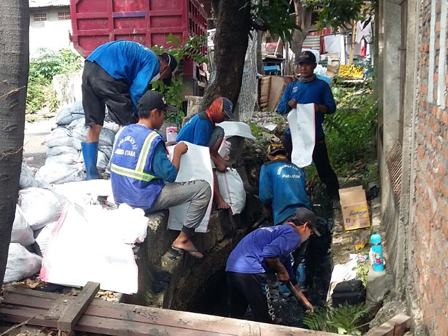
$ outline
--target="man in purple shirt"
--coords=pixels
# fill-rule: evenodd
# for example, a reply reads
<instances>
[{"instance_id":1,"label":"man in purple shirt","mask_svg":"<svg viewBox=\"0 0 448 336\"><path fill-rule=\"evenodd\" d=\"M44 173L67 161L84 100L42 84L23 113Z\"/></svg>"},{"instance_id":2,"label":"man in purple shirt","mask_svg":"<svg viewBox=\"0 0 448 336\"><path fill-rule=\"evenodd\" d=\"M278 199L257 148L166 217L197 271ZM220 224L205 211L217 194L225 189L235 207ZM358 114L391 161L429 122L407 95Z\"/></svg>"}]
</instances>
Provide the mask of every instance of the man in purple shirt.
<instances>
[{"instance_id":1,"label":"man in purple shirt","mask_svg":"<svg viewBox=\"0 0 448 336\"><path fill-rule=\"evenodd\" d=\"M316 227L316 217L313 212L305 208L299 208L283 225L261 228L254 231L244 237L231 253L228 259L226 269L230 300L230 317L239 318L243 317L249 304L256 320L262 322L272 323L275 318L274 310L269 306L266 296L262 290L262 285L266 279L266 273L276 273L279 281L286 283L292 282L309 308L315 310L302 293L300 288L297 284L292 267L292 260L291 253L294 251L314 233L320 235Z\"/></svg>"}]
</instances>

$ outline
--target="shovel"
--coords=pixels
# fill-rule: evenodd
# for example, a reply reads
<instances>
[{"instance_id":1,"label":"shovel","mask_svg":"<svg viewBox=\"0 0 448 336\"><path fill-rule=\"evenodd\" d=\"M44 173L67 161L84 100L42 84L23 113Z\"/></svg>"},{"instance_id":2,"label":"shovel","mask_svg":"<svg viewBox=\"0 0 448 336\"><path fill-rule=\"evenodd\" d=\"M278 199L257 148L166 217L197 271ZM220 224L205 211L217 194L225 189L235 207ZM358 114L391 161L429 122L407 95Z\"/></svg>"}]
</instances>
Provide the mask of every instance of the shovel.
<instances>
[{"instance_id":1,"label":"shovel","mask_svg":"<svg viewBox=\"0 0 448 336\"><path fill-rule=\"evenodd\" d=\"M303 293L299 293L292 283L290 282L292 281L289 281L286 283L287 287L294 296L296 299L302 306L305 310L305 312L310 312L310 309L303 298Z\"/></svg>"}]
</instances>

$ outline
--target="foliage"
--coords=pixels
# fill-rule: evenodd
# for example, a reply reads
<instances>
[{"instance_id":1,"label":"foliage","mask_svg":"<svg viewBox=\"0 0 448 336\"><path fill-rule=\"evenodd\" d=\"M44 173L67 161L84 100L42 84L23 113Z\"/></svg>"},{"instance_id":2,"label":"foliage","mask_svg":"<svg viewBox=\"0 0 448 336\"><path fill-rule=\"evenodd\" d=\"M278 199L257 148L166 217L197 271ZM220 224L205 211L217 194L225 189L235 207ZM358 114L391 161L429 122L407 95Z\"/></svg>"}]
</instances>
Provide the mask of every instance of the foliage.
<instances>
[{"instance_id":1,"label":"foliage","mask_svg":"<svg viewBox=\"0 0 448 336\"><path fill-rule=\"evenodd\" d=\"M276 0L266 1L260 0L257 5L252 5L251 14L252 28L263 31L268 31L273 35L277 35L284 41L290 41L292 38L292 30L301 28L296 23L296 15L291 14L290 4L288 0Z\"/></svg>"},{"instance_id":2,"label":"foliage","mask_svg":"<svg viewBox=\"0 0 448 336\"><path fill-rule=\"evenodd\" d=\"M53 112L57 109L58 105L55 93L51 86L51 82L54 76L58 74L71 72L81 69L81 56L68 49L62 49L57 53L53 51L44 49L40 49L38 52L38 56L30 60L28 87L26 106L26 111L28 114L36 112L46 106Z\"/></svg>"},{"instance_id":3,"label":"foliage","mask_svg":"<svg viewBox=\"0 0 448 336\"><path fill-rule=\"evenodd\" d=\"M367 261L363 262L358 262L356 267L357 273L357 278L362 281L363 284L366 288L367 284L367 279L369 272L369 262Z\"/></svg>"},{"instance_id":4,"label":"foliage","mask_svg":"<svg viewBox=\"0 0 448 336\"><path fill-rule=\"evenodd\" d=\"M207 41L207 36L194 36L186 38L182 44L181 41L178 37L173 35L170 33L166 40L168 47L154 45L152 49L156 54L160 54L166 52L174 56L179 65L185 57L190 58L199 64L208 62L207 57L202 54L201 51L206 45ZM183 103L184 98L182 92L183 79L181 74L177 76L173 75L171 84L167 85L161 81L152 82L152 89L160 92L165 96L167 103L178 108L178 112L169 112L166 117L166 121L174 123L180 126L185 113Z\"/></svg>"},{"instance_id":5,"label":"foliage","mask_svg":"<svg viewBox=\"0 0 448 336\"><path fill-rule=\"evenodd\" d=\"M329 332L334 332L339 334L362 335L359 329L359 323L363 316L365 316L370 310L363 304L353 305L345 304L336 308L329 307L325 308L317 307L315 312L305 317L303 321L310 329Z\"/></svg>"}]
</instances>

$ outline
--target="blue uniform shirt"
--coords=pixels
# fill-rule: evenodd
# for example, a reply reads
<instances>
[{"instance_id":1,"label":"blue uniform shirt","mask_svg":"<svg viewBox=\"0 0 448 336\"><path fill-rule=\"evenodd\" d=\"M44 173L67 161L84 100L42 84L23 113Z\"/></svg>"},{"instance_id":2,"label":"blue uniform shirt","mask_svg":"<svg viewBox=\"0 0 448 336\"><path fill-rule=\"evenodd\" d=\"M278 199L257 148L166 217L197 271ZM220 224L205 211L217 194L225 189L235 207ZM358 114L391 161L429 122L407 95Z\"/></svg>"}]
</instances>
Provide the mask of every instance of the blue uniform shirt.
<instances>
[{"instance_id":1,"label":"blue uniform shirt","mask_svg":"<svg viewBox=\"0 0 448 336\"><path fill-rule=\"evenodd\" d=\"M183 126L178 135L176 141L186 141L198 145L203 146L207 146L211 138L212 133L214 129L214 125L212 123L209 119L205 112L200 112L194 116Z\"/></svg>"},{"instance_id":2,"label":"blue uniform shirt","mask_svg":"<svg viewBox=\"0 0 448 336\"><path fill-rule=\"evenodd\" d=\"M297 249L301 243L301 237L293 227L289 225L281 225L262 228L255 230L243 238L229 256L226 267L226 271L232 272L249 274L268 273L275 272L265 261L266 258L279 258L287 270L291 280L296 279L292 270L292 262L291 253Z\"/></svg>"},{"instance_id":3,"label":"blue uniform shirt","mask_svg":"<svg viewBox=\"0 0 448 336\"><path fill-rule=\"evenodd\" d=\"M331 114L336 111L336 106L330 86L324 80L316 79L310 82L303 82L295 81L291 83L286 87L278 107L279 114L285 114L289 112L288 103L291 99L296 99L299 104L307 104L311 103L328 106L328 113ZM323 138L324 136L324 132L322 126L325 117L324 113L317 112L315 113L316 135L316 139Z\"/></svg>"},{"instance_id":4,"label":"blue uniform shirt","mask_svg":"<svg viewBox=\"0 0 448 336\"><path fill-rule=\"evenodd\" d=\"M98 63L112 78L124 80L128 83L130 90L130 95L134 106L135 114L138 113L137 105L139 100L147 90L150 82L159 73L160 67L158 56L149 49L142 45L136 42L126 41L114 41L98 46L86 60Z\"/></svg>"},{"instance_id":5,"label":"blue uniform shirt","mask_svg":"<svg viewBox=\"0 0 448 336\"><path fill-rule=\"evenodd\" d=\"M274 160L266 163L262 165L260 174L259 195L261 202L267 207L272 207L272 212L275 226L280 224L293 214L297 208L302 207L310 208L310 203L306 191L306 185L305 174L302 169L287 160Z\"/></svg>"}]
</instances>

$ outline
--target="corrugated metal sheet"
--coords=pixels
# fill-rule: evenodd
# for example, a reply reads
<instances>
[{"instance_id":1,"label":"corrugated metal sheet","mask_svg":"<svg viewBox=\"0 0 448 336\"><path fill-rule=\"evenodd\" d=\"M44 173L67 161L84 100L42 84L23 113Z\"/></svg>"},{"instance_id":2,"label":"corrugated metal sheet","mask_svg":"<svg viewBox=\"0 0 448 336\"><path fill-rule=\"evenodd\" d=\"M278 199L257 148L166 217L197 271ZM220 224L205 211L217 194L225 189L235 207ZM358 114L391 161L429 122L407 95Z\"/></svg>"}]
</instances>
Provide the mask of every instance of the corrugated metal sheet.
<instances>
[{"instance_id":1,"label":"corrugated metal sheet","mask_svg":"<svg viewBox=\"0 0 448 336\"><path fill-rule=\"evenodd\" d=\"M70 0L30 0L29 3L30 8L49 7L54 7L69 6L70 4Z\"/></svg>"},{"instance_id":2,"label":"corrugated metal sheet","mask_svg":"<svg viewBox=\"0 0 448 336\"><path fill-rule=\"evenodd\" d=\"M303 48L307 48L320 51L320 36L312 36L308 35L305 40L303 44Z\"/></svg>"}]
</instances>

